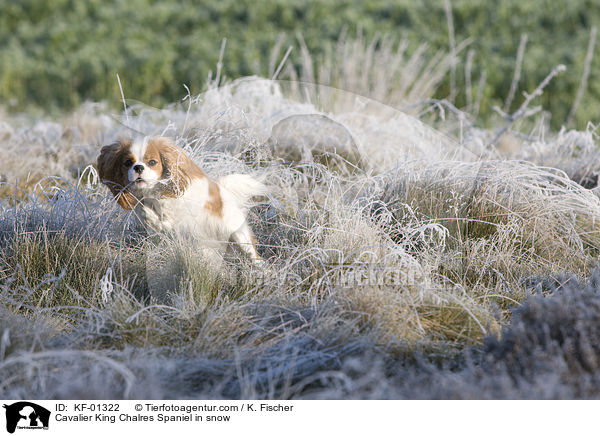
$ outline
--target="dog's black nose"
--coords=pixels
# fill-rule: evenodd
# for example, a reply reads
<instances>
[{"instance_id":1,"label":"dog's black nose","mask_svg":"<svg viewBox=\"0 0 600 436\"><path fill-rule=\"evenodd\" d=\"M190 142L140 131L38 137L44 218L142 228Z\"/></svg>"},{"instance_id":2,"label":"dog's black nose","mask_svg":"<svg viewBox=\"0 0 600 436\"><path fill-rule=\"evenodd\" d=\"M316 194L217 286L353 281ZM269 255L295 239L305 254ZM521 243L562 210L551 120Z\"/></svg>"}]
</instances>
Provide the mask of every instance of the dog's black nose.
<instances>
[{"instance_id":1,"label":"dog's black nose","mask_svg":"<svg viewBox=\"0 0 600 436\"><path fill-rule=\"evenodd\" d=\"M133 170L137 173L140 174L143 172L144 168L144 166L140 164L136 164L138 165L133 166Z\"/></svg>"}]
</instances>

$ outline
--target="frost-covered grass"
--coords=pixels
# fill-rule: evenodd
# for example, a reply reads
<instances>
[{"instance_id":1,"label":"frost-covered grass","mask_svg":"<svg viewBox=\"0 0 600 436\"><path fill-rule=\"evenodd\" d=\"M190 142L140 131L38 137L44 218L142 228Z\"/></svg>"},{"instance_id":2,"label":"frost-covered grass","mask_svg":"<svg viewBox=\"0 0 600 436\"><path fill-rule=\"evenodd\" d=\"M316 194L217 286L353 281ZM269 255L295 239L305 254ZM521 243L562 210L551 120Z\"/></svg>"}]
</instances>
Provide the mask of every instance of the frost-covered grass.
<instances>
[{"instance_id":1,"label":"frost-covered grass","mask_svg":"<svg viewBox=\"0 0 600 436\"><path fill-rule=\"evenodd\" d=\"M160 110L132 104L124 114L111 114L105 107L88 104L60 122L5 118L0 139L7 158L0 165L3 180L0 219L0 395L6 398L277 398L598 397L597 382L563 377L564 365L544 366L546 379L519 369L517 384L514 361L526 366L565 345L571 333L577 342L595 335L587 320L551 337L558 345L549 347L542 336L563 321L557 305L561 298L583 308L589 323L597 319L595 286L565 285L561 295L526 300L533 293L549 295L569 277L585 282L596 266L600 247L600 199L586 187L598 171L595 131L550 133L540 126L527 137L506 133L499 145L487 145L494 132L476 129L462 116L437 121L435 127L457 133L457 141L412 117L367 98L328 87L250 78L211 88L207 93ZM224 265L214 265L180 240L150 238L135 227L136 218L118 207L92 168L100 146L134 131L172 136L210 176L236 172L261 174L269 184L271 193L252 209L249 219L267 266L262 270L233 255ZM583 375L597 378L597 347L581 343ZM542 392L540 384L555 376L555 387ZM510 310L519 307L519 320L515 325ZM531 351L510 351L511 342Z\"/></svg>"}]
</instances>

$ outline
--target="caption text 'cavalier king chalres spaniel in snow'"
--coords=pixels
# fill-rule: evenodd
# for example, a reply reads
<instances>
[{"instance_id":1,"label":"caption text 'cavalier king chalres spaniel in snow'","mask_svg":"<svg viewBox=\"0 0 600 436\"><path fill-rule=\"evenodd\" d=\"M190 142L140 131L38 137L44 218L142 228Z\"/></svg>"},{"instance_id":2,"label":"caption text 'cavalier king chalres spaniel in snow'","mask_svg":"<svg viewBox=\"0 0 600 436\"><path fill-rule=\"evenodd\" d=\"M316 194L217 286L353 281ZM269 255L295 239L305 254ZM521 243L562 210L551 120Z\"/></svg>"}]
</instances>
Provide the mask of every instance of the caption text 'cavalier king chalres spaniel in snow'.
<instances>
[{"instance_id":1,"label":"caption text 'cavalier king chalres spaniel in snow'","mask_svg":"<svg viewBox=\"0 0 600 436\"><path fill-rule=\"evenodd\" d=\"M97 163L100 180L107 185L123 209L133 209L149 227L157 231L173 232L199 240L206 247L225 251L228 242L233 242L255 262L262 261L255 248L256 240L246 220L248 204L251 197L266 194L265 185L248 175L234 174L213 181L193 162L185 152L167 137L147 137L134 140L122 140L102 148Z\"/></svg>"}]
</instances>

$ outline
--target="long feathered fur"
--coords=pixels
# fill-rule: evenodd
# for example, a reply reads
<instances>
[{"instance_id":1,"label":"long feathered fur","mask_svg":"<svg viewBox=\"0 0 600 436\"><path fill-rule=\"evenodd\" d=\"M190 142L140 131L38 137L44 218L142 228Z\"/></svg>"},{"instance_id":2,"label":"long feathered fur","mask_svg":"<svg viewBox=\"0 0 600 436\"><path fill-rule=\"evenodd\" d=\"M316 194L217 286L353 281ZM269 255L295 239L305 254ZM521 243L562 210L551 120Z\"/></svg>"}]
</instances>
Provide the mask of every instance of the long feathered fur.
<instances>
[{"instance_id":1,"label":"long feathered fur","mask_svg":"<svg viewBox=\"0 0 600 436\"><path fill-rule=\"evenodd\" d=\"M245 174L232 174L218 179L218 184L233 194L237 201L239 206L246 209L251 206L251 198L255 196L261 196L267 194L268 189L263 180L253 176Z\"/></svg>"}]
</instances>

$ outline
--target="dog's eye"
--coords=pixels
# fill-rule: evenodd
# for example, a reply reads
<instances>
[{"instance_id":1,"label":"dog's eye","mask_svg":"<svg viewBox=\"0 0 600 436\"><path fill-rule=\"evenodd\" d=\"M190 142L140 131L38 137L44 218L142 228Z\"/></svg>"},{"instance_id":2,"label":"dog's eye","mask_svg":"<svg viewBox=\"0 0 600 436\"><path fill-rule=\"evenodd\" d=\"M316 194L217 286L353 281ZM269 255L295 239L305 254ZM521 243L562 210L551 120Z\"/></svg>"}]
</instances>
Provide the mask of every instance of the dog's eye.
<instances>
[{"instance_id":1,"label":"dog's eye","mask_svg":"<svg viewBox=\"0 0 600 436\"><path fill-rule=\"evenodd\" d=\"M157 163L157 161L152 159L152 161L151 159L148 163L149 166L155 166Z\"/></svg>"},{"instance_id":2,"label":"dog's eye","mask_svg":"<svg viewBox=\"0 0 600 436\"><path fill-rule=\"evenodd\" d=\"M132 166L133 165L133 161L130 159L129 159L124 162L124 166L128 168Z\"/></svg>"}]
</instances>

